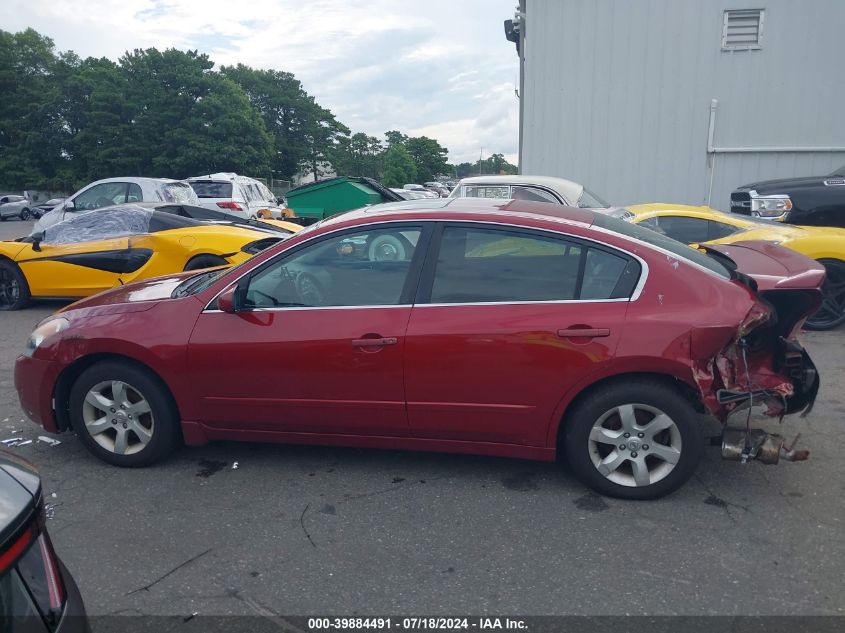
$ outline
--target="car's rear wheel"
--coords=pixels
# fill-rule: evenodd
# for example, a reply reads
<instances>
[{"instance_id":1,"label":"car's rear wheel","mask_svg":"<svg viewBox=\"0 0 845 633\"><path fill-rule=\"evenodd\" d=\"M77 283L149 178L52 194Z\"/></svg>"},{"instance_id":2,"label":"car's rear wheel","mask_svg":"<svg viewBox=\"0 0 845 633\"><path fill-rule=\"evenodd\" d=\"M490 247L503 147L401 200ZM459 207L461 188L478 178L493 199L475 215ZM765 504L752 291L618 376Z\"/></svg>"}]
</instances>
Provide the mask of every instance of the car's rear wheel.
<instances>
[{"instance_id":1,"label":"car's rear wheel","mask_svg":"<svg viewBox=\"0 0 845 633\"><path fill-rule=\"evenodd\" d=\"M132 364L116 361L96 363L81 374L72 387L69 400L71 422L80 439L89 451L106 462L123 467L137 467L149 465L163 458L179 445L181 438L178 415L166 389L158 379L147 371Z\"/></svg>"},{"instance_id":2,"label":"car's rear wheel","mask_svg":"<svg viewBox=\"0 0 845 633\"><path fill-rule=\"evenodd\" d=\"M207 254L196 256L189 260L184 269L185 272L220 266L228 265L228 262L224 258L214 255Z\"/></svg>"},{"instance_id":3,"label":"car's rear wheel","mask_svg":"<svg viewBox=\"0 0 845 633\"><path fill-rule=\"evenodd\" d=\"M817 261L826 268L826 277L821 289L823 299L822 304L818 310L806 320L804 329L820 331L832 329L845 323L845 262L833 259L821 259Z\"/></svg>"},{"instance_id":4,"label":"car's rear wheel","mask_svg":"<svg viewBox=\"0 0 845 633\"><path fill-rule=\"evenodd\" d=\"M29 287L25 277L20 269L15 263L8 260L0 260L0 310L16 310L24 308L29 303L31 295Z\"/></svg>"},{"instance_id":5,"label":"car's rear wheel","mask_svg":"<svg viewBox=\"0 0 845 633\"><path fill-rule=\"evenodd\" d=\"M677 389L661 381L635 378L625 382L615 382L599 388L577 404L565 421L564 450L576 476L591 488L605 495L628 499L649 499L663 496L676 490L692 475L701 457L703 446L702 434L695 410Z\"/></svg>"},{"instance_id":6,"label":"car's rear wheel","mask_svg":"<svg viewBox=\"0 0 845 633\"><path fill-rule=\"evenodd\" d=\"M31 216L31 214L30 209L26 208L25 208L21 210L20 215L20 219L24 221L29 220Z\"/></svg>"}]
</instances>

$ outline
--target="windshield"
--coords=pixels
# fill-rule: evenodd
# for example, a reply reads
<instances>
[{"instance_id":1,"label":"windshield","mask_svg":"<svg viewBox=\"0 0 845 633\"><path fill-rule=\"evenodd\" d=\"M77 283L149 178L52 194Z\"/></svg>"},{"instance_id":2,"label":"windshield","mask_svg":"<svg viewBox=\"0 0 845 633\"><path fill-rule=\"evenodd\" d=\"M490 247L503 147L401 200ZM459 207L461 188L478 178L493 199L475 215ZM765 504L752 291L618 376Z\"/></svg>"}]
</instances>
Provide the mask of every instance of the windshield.
<instances>
[{"instance_id":1,"label":"windshield","mask_svg":"<svg viewBox=\"0 0 845 633\"><path fill-rule=\"evenodd\" d=\"M713 258L689 246L651 230L608 214L594 213L594 225L646 243L703 267L727 279L731 279L731 274L728 269Z\"/></svg>"}]
</instances>

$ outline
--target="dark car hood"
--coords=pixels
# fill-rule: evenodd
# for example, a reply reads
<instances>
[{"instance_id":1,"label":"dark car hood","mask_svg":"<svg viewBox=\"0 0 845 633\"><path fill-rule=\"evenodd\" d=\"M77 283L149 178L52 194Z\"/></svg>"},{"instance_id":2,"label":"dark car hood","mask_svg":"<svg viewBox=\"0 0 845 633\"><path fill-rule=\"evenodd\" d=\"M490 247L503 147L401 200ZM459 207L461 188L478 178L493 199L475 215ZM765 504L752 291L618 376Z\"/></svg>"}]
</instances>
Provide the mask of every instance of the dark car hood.
<instances>
[{"instance_id":1,"label":"dark car hood","mask_svg":"<svg viewBox=\"0 0 845 633\"><path fill-rule=\"evenodd\" d=\"M758 182L741 186L736 189L739 191L745 191L754 190L761 194L769 194L790 193L786 189L792 190L804 187L813 187L822 185L824 181L835 177L829 176L816 176L814 177L807 177L776 179Z\"/></svg>"},{"instance_id":2,"label":"dark car hood","mask_svg":"<svg viewBox=\"0 0 845 633\"><path fill-rule=\"evenodd\" d=\"M37 469L30 463L4 450L0 450L0 550L4 547L7 541L19 531L22 525L29 521L37 510L41 497L41 484Z\"/></svg>"}]
</instances>

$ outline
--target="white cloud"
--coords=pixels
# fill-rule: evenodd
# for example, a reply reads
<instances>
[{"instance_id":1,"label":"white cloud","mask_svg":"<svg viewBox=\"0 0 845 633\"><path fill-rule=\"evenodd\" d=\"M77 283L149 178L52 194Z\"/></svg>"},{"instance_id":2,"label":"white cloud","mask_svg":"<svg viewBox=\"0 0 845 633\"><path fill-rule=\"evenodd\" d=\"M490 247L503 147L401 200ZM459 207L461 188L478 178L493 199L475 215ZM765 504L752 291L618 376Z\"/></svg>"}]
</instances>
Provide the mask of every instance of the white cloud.
<instances>
[{"instance_id":1,"label":"white cloud","mask_svg":"<svg viewBox=\"0 0 845 633\"><path fill-rule=\"evenodd\" d=\"M518 78L518 59L512 44L504 39L502 21L512 16L515 0L434 0L398 3L393 0L253 0L235 3L225 0L5 0L0 8L0 23L5 31L16 31L31 27L54 39L59 50L73 50L82 56L117 58L127 50L146 47L196 49L208 54L218 64L243 64L293 72L313 96L353 130L379 136L391 128L433 137L449 148L451 161L475 161L482 145L486 156L493 152L503 153L515 163L518 139L518 102L513 91Z\"/></svg>"}]
</instances>

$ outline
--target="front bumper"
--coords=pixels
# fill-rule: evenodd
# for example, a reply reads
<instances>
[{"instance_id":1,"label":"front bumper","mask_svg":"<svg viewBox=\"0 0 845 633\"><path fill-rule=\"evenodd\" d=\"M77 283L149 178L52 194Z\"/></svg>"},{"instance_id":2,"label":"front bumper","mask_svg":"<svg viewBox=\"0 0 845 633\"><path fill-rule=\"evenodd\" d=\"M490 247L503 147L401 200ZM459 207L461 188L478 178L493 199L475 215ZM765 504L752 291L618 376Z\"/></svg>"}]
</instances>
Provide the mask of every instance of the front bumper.
<instances>
[{"instance_id":1,"label":"front bumper","mask_svg":"<svg viewBox=\"0 0 845 633\"><path fill-rule=\"evenodd\" d=\"M23 411L32 421L41 426L48 432L55 433L59 431L53 407L53 397L56 381L60 372L60 365L56 362L37 359L26 355L21 355L16 359L14 374L14 382Z\"/></svg>"}]
</instances>

